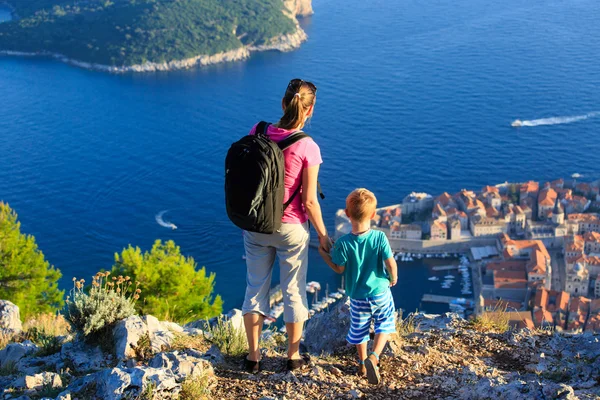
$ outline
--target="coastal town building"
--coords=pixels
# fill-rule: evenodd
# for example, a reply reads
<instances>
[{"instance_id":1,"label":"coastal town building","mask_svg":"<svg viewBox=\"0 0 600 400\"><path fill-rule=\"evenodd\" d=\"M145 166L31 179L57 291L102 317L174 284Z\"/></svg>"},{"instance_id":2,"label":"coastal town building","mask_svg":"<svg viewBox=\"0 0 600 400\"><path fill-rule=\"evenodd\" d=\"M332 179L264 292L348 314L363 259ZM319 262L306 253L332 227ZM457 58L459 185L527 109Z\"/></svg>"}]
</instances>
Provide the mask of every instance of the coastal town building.
<instances>
[{"instance_id":1,"label":"coastal town building","mask_svg":"<svg viewBox=\"0 0 600 400\"><path fill-rule=\"evenodd\" d=\"M406 196L403 200L402 205L403 213L406 215L414 213L420 213L424 211L429 210L433 208L433 197L426 193L421 193L413 192Z\"/></svg>"},{"instance_id":2,"label":"coastal town building","mask_svg":"<svg viewBox=\"0 0 600 400\"><path fill-rule=\"evenodd\" d=\"M431 223L430 232L431 240L444 240L448 239L448 231L447 226L444 220L436 220Z\"/></svg>"},{"instance_id":3,"label":"coastal town building","mask_svg":"<svg viewBox=\"0 0 600 400\"><path fill-rule=\"evenodd\" d=\"M589 272L585 265L584 261L577 260L572 267L567 266L565 290L572 295L583 296L587 296L588 292L589 284Z\"/></svg>"},{"instance_id":4,"label":"coastal town building","mask_svg":"<svg viewBox=\"0 0 600 400\"><path fill-rule=\"evenodd\" d=\"M443 193L443 194L439 196L434 199L434 208L436 204L437 205L440 205L442 209L446 210L450 208L458 208L458 205L455 200L451 195L446 192Z\"/></svg>"},{"instance_id":5,"label":"coastal town building","mask_svg":"<svg viewBox=\"0 0 600 400\"><path fill-rule=\"evenodd\" d=\"M574 195L565 197L561 202L564 207L567 214L582 213L588 209L592 202L586 198L581 196Z\"/></svg>"},{"instance_id":6,"label":"coastal town building","mask_svg":"<svg viewBox=\"0 0 600 400\"><path fill-rule=\"evenodd\" d=\"M483 202L489 206L498 210L502 207L502 198L498 188L494 186L485 186L482 190L480 198Z\"/></svg>"},{"instance_id":7,"label":"coastal town building","mask_svg":"<svg viewBox=\"0 0 600 400\"><path fill-rule=\"evenodd\" d=\"M521 303L525 301L528 290L528 283L526 273L526 260L511 260L507 261L492 261L485 264L482 279L482 296L486 299L500 299L513 302Z\"/></svg>"},{"instance_id":8,"label":"coastal town building","mask_svg":"<svg viewBox=\"0 0 600 400\"><path fill-rule=\"evenodd\" d=\"M504 220L508 225L508 231L513 234L519 235L524 233L527 219L527 217L523 210L520 206L512 204L506 204L504 207Z\"/></svg>"},{"instance_id":9,"label":"coastal town building","mask_svg":"<svg viewBox=\"0 0 600 400\"><path fill-rule=\"evenodd\" d=\"M479 215L476 215L470 218L470 230L471 234L475 237L488 236L495 236L501 233L507 233L508 229L508 225L505 221L500 219L490 218Z\"/></svg>"},{"instance_id":10,"label":"coastal town building","mask_svg":"<svg viewBox=\"0 0 600 400\"><path fill-rule=\"evenodd\" d=\"M420 225L412 224L406 224L404 225L398 224L393 226L390 232L390 238L393 239L422 240L422 229Z\"/></svg>"},{"instance_id":11,"label":"coastal town building","mask_svg":"<svg viewBox=\"0 0 600 400\"><path fill-rule=\"evenodd\" d=\"M437 220L443 222L447 222L448 217L446 211L442 208L440 204L439 203L434 206L432 213L432 216L433 220Z\"/></svg>"},{"instance_id":12,"label":"coastal town building","mask_svg":"<svg viewBox=\"0 0 600 400\"><path fill-rule=\"evenodd\" d=\"M459 219L457 218L451 218L453 219L448 220L447 225L449 234L449 238L453 240L459 239L461 236L461 223Z\"/></svg>"},{"instance_id":13,"label":"coastal town building","mask_svg":"<svg viewBox=\"0 0 600 400\"><path fill-rule=\"evenodd\" d=\"M590 232L600 232L600 218L595 214L587 214L577 213L568 215L566 223L568 228L568 234L584 234Z\"/></svg>"},{"instance_id":14,"label":"coastal town building","mask_svg":"<svg viewBox=\"0 0 600 400\"><path fill-rule=\"evenodd\" d=\"M585 248L585 242L582 235L572 235L565 238L565 242L563 251L566 259L577 259L584 254Z\"/></svg>"},{"instance_id":15,"label":"coastal town building","mask_svg":"<svg viewBox=\"0 0 600 400\"><path fill-rule=\"evenodd\" d=\"M585 251L586 254L591 254L596 253L600 255L600 233L596 232L586 232L583 236Z\"/></svg>"},{"instance_id":16,"label":"coastal town building","mask_svg":"<svg viewBox=\"0 0 600 400\"><path fill-rule=\"evenodd\" d=\"M594 289L594 293L596 298L599 298L600 296L600 275L597 275L596 277Z\"/></svg>"},{"instance_id":17,"label":"coastal town building","mask_svg":"<svg viewBox=\"0 0 600 400\"><path fill-rule=\"evenodd\" d=\"M588 332L600 332L600 299L590 300L590 307L589 316L586 324L585 331Z\"/></svg>"},{"instance_id":18,"label":"coastal town building","mask_svg":"<svg viewBox=\"0 0 600 400\"><path fill-rule=\"evenodd\" d=\"M544 287L550 290L551 278L551 258L543 242L539 240L512 240L507 234L499 235L497 242L497 246L502 255L505 260L526 260L526 270L530 289Z\"/></svg>"},{"instance_id":19,"label":"coastal town building","mask_svg":"<svg viewBox=\"0 0 600 400\"><path fill-rule=\"evenodd\" d=\"M539 220L546 220L551 214L555 207L558 196L555 190L549 187L541 190L539 193L537 208L538 208L538 213L537 215Z\"/></svg>"},{"instance_id":20,"label":"coastal town building","mask_svg":"<svg viewBox=\"0 0 600 400\"><path fill-rule=\"evenodd\" d=\"M567 319L570 296L568 292L558 292L542 288L536 291L533 309L533 320L536 327L555 327L564 329Z\"/></svg>"},{"instance_id":21,"label":"coastal town building","mask_svg":"<svg viewBox=\"0 0 600 400\"><path fill-rule=\"evenodd\" d=\"M580 296L572 297L569 307L569 311L567 325L567 330L573 332L581 332L583 329L589 313L591 300L587 298Z\"/></svg>"}]
</instances>

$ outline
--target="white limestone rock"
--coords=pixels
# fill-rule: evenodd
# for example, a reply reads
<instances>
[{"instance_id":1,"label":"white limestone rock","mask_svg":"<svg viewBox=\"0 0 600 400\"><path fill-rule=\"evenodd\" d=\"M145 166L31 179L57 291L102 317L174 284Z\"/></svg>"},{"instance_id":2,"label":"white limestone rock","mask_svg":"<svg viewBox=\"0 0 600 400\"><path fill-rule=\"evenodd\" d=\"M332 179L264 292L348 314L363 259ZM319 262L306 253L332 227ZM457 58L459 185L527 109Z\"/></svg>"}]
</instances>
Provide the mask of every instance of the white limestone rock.
<instances>
[{"instance_id":1,"label":"white limestone rock","mask_svg":"<svg viewBox=\"0 0 600 400\"><path fill-rule=\"evenodd\" d=\"M41 390L45 388L53 388L51 389L61 388L63 385L62 380L59 374L51 372L43 372L38 374L32 375L27 375L19 378L11 384L12 388L24 390L28 392L34 391Z\"/></svg>"},{"instance_id":2,"label":"white limestone rock","mask_svg":"<svg viewBox=\"0 0 600 400\"><path fill-rule=\"evenodd\" d=\"M38 346L28 340L21 343L11 343L7 345L4 349L0 350L0 368L5 367L11 363L18 363L22 358L35 352L38 350Z\"/></svg>"},{"instance_id":3,"label":"white limestone rock","mask_svg":"<svg viewBox=\"0 0 600 400\"><path fill-rule=\"evenodd\" d=\"M335 305L330 312L318 313L309 320L306 325L304 343L310 352L316 354L321 354L323 353L330 354L339 349L347 346L346 337L350 324L349 306L350 302L348 296Z\"/></svg>"},{"instance_id":4,"label":"white limestone rock","mask_svg":"<svg viewBox=\"0 0 600 400\"><path fill-rule=\"evenodd\" d=\"M6 330L11 331L16 333L22 331L22 325L20 317L20 312L18 306L11 302L6 300L0 300L0 330Z\"/></svg>"},{"instance_id":5,"label":"white limestone rock","mask_svg":"<svg viewBox=\"0 0 600 400\"><path fill-rule=\"evenodd\" d=\"M66 343L62 346L60 355L63 363L73 367L76 373L81 374L98 371L107 367L112 361L112 356L110 355L104 354L98 346L91 346L79 339L74 340L76 341Z\"/></svg>"},{"instance_id":6,"label":"white limestone rock","mask_svg":"<svg viewBox=\"0 0 600 400\"><path fill-rule=\"evenodd\" d=\"M131 316L117 323L117 324L113 330L113 337L115 345L115 354L118 360L124 360L135 357L135 352L134 347L138 345L138 341L143 335L148 333L148 328L146 324L139 316Z\"/></svg>"},{"instance_id":7,"label":"white limestone rock","mask_svg":"<svg viewBox=\"0 0 600 400\"><path fill-rule=\"evenodd\" d=\"M118 400L131 398L135 398L145 389L147 385L153 385L153 393L155 398L166 399L171 398L177 395L181 389L177 383L173 374L168 370L158 369L146 367L137 367L130 369L122 369L118 368L108 369L104 371L98 376L97 385L97 394L100 398Z\"/></svg>"}]
</instances>

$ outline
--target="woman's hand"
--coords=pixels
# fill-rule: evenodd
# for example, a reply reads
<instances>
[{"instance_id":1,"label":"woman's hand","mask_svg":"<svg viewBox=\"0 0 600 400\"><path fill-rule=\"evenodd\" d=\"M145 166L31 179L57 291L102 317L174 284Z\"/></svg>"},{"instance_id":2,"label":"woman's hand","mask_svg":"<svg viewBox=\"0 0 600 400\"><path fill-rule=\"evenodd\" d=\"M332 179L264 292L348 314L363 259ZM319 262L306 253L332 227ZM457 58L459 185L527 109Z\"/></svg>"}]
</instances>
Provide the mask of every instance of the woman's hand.
<instances>
[{"instance_id":1,"label":"woman's hand","mask_svg":"<svg viewBox=\"0 0 600 400\"><path fill-rule=\"evenodd\" d=\"M331 251L332 243L333 245L332 241L327 234L324 235L319 237L319 242L320 248L322 248L325 252L329 253Z\"/></svg>"}]
</instances>

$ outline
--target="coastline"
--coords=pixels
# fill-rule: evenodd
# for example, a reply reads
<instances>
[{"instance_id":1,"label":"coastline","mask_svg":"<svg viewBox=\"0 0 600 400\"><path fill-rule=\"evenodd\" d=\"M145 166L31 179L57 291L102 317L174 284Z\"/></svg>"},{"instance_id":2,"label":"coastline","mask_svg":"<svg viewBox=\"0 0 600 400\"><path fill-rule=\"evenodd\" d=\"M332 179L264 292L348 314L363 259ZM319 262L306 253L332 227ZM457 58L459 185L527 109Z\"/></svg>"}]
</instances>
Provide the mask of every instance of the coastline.
<instances>
[{"instance_id":1,"label":"coastline","mask_svg":"<svg viewBox=\"0 0 600 400\"><path fill-rule=\"evenodd\" d=\"M192 68L198 66L205 66L229 62L241 61L249 58L252 52L273 51L287 52L299 48L301 44L307 40L308 36L300 26L296 24L296 30L294 33L285 35L271 39L269 44L265 44L256 46L245 46L232 50L211 55L200 55L187 59L158 63L149 62L128 66L122 66L118 67L72 59L58 53L42 52L25 52L6 50L0 50L0 56L37 57L50 57L71 65L86 69L112 73L116 74L134 72L138 73L164 71L172 71Z\"/></svg>"}]
</instances>

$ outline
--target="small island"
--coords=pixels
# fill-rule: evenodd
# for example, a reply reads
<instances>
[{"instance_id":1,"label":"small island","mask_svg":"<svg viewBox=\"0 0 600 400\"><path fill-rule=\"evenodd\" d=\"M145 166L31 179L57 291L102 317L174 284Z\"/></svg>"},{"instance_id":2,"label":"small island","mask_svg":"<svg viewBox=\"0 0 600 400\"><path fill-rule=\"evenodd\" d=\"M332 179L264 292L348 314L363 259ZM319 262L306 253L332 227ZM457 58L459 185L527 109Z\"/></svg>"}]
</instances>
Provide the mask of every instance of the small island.
<instances>
[{"instance_id":1,"label":"small island","mask_svg":"<svg viewBox=\"0 0 600 400\"><path fill-rule=\"evenodd\" d=\"M172 70L245 59L254 51L276 50L287 51L297 48L307 37L295 17L313 14L310 0L88 0L33 0L25 2L7 2L13 11L14 20L0 24L0 55L33 55L50 56L81 67L112 72L140 72Z\"/></svg>"}]
</instances>

